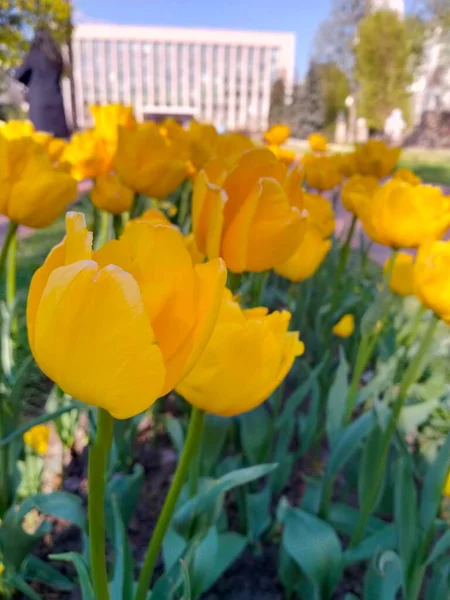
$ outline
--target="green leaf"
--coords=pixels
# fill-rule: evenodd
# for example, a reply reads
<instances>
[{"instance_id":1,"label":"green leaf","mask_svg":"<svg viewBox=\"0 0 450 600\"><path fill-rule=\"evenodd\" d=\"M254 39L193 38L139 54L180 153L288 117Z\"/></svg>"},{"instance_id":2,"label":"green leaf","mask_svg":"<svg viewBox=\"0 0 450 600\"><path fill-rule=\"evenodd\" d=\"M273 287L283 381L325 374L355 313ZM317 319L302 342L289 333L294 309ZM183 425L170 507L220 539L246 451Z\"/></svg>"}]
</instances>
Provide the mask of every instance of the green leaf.
<instances>
[{"instance_id":1,"label":"green leaf","mask_svg":"<svg viewBox=\"0 0 450 600\"><path fill-rule=\"evenodd\" d=\"M402 583L402 563L400 557L394 552L390 550L384 552L373 561L364 580L364 600L396 600L398 592Z\"/></svg>"},{"instance_id":2,"label":"green leaf","mask_svg":"<svg viewBox=\"0 0 450 600\"><path fill-rule=\"evenodd\" d=\"M272 437L272 421L265 404L261 404L256 408L249 412L240 415L239 420L240 440L245 455L250 464L257 464L265 460L266 455L268 454L269 444Z\"/></svg>"},{"instance_id":3,"label":"green leaf","mask_svg":"<svg viewBox=\"0 0 450 600\"><path fill-rule=\"evenodd\" d=\"M434 522L440 505L444 483L450 467L450 434L449 434L439 452L433 463L428 469L423 483L422 494L419 512L419 520L426 537L431 534Z\"/></svg>"},{"instance_id":4,"label":"green leaf","mask_svg":"<svg viewBox=\"0 0 450 600\"><path fill-rule=\"evenodd\" d=\"M213 480L210 486L205 491L201 492L195 497L187 501L176 513L173 521L177 529L187 522L190 523L192 519L199 516L213 505L218 497L239 486L244 485L265 476L274 470L278 466L275 464L266 464L240 469L227 474L217 480Z\"/></svg>"},{"instance_id":5,"label":"green leaf","mask_svg":"<svg viewBox=\"0 0 450 600\"><path fill-rule=\"evenodd\" d=\"M144 478L144 471L141 465L136 464L133 469L132 473L127 475L119 474L115 474L113 478L108 482L106 490L106 499L105 506L108 531L112 531L114 526L113 523L114 519L113 515L113 511L110 500L114 496L118 504L124 525L127 528L139 500L141 490Z\"/></svg>"},{"instance_id":6,"label":"green leaf","mask_svg":"<svg viewBox=\"0 0 450 600\"><path fill-rule=\"evenodd\" d=\"M381 553L387 550L393 550L397 544L397 532L395 526L392 524L388 524L382 529L365 538L356 548L349 548L345 551L344 556L345 565L349 565L356 562L364 561L369 559L378 553Z\"/></svg>"},{"instance_id":7,"label":"green leaf","mask_svg":"<svg viewBox=\"0 0 450 600\"><path fill-rule=\"evenodd\" d=\"M340 533L351 537L359 518L359 510L347 504L339 503L335 503L331 505L329 513L328 522ZM372 515L368 520L366 531L369 536L374 533L382 529L387 525L384 521Z\"/></svg>"},{"instance_id":8,"label":"green leaf","mask_svg":"<svg viewBox=\"0 0 450 600\"><path fill-rule=\"evenodd\" d=\"M164 418L164 424L175 450L179 456L181 454L184 444L185 437L184 432L179 419L175 418L170 415L166 415Z\"/></svg>"},{"instance_id":9,"label":"green leaf","mask_svg":"<svg viewBox=\"0 0 450 600\"><path fill-rule=\"evenodd\" d=\"M269 478L269 486L273 494L276 495L280 494L284 488L290 478L293 466L295 462L295 455L291 452L286 452L283 457L279 459L278 466L276 470L272 472Z\"/></svg>"},{"instance_id":10,"label":"green leaf","mask_svg":"<svg viewBox=\"0 0 450 600\"><path fill-rule=\"evenodd\" d=\"M270 504L272 495L268 486L266 486L261 491L253 493L246 493L247 535L252 542L256 542L271 525Z\"/></svg>"},{"instance_id":11,"label":"green leaf","mask_svg":"<svg viewBox=\"0 0 450 600\"><path fill-rule=\"evenodd\" d=\"M325 474L326 478L334 477L348 462L352 457L356 451L360 450L360 445L372 430L376 423L376 419L372 410L361 415L343 430L342 434L338 436L332 446L330 454L326 465Z\"/></svg>"},{"instance_id":12,"label":"green leaf","mask_svg":"<svg viewBox=\"0 0 450 600\"><path fill-rule=\"evenodd\" d=\"M185 539L180 535L171 527L169 527L164 537L162 551L165 571L171 570L182 556L187 544Z\"/></svg>"},{"instance_id":13,"label":"green leaf","mask_svg":"<svg viewBox=\"0 0 450 600\"><path fill-rule=\"evenodd\" d=\"M448 530L438 539L428 557L426 563L427 565L431 565L434 562L450 549L450 529L446 529Z\"/></svg>"},{"instance_id":14,"label":"green leaf","mask_svg":"<svg viewBox=\"0 0 450 600\"><path fill-rule=\"evenodd\" d=\"M450 566L447 565L439 569L433 569L433 573L427 582L426 586L424 599L427 600L446 599L450 597Z\"/></svg>"},{"instance_id":15,"label":"green leaf","mask_svg":"<svg viewBox=\"0 0 450 600\"><path fill-rule=\"evenodd\" d=\"M227 438L227 435L234 422L230 419L211 414L206 414L205 419L204 430L202 440L202 473L207 474L211 473L211 471L217 464Z\"/></svg>"},{"instance_id":16,"label":"green leaf","mask_svg":"<svg viewBox=\"0 0 450 600\"><path fill-rule=\"evenodd\" d=\"M23 579L18 573L14 573L10 576L9 580L12 584L15 589L21 592L24 596L30 600L43 600L41 596L34 591Z\"/></svg>"},{"instance_id":17,"label":"green leaf","mask_svg":"<svg viewBox=\"0 0 450 600\"><path fill-rule=\"evenodd\" d=\"M342 347L339 348L340 358L338 367L335 374L334 379L329 391L326 407L326 429L329 441L332 443L335 437L341 430L346 410L346 404L348 392L348 381L349 367Z\"/></svg>"},{"instance_id":18,"label":"green leaf","mask_svg":"<svg viewBox=\"0 0 450 600\"><path fill-rule=\"evenodd\" d=\"M48 556L52 560L72 563L76 570L78 577L78 581L82 596L82 600L96 600L94 594L87 564L81 555L75 552L69 552L67 553L55 554Z\"/></svg>"},{"instance_id":19,"label":"green leaf","mask_svg":"<svg viewBox=\"0 0 450 600\"><path fill-rule=\"evenodd\" d=\"M298 427L299 447L297 455L298 458L305 454L311 447L315 439L318 427L320 415L320 388L317 379L313 379L311 386L311 391L307 413L304 415L300 415L298 419Z\"/></svg>"},{"instance_id":20,"label":"green leaf","mask_svg":"<svg viewBox=\"0 0 450 600\"><path fill-rule=\"evenodd\" d=\"M113 579L109 587L112 600L132 600L133 594L134 567L131 552L128 541L117 498L113 495L111 501L113 513L114 533L113 539L114 559L114 572Z\"/></svg>"},{"instance_id":21,"label":"green leaf","mask_svg":"<svg viewBox=\"0 0 450 600\"><path fill-rule=\"evenodd\" d=\"M0 527L0 547L1 551L9 563L17 570L19 570L23 561L33 550L38 541L45 535L49 534L52 528L49 522L44 521L32 535L25 532L22 526L23 516L20 511L13 506L4 514L2 523Z\"/></svg>"},{"instance_id":22,"label":"green leaf","mask_svg":"<svg viewBox=\"0 0 450 600\"><path fill-rule=\"evenodd\" d=\"M326 362L322 361L309 375L307 379L291 394L285 402L282 413L279 416L276 422L276 428L279 429L285 422L294 420L296 413L310 392L315 382L317 383L318 377Z\"/></svg>"},{"instance_id":23,"label":"green leaf","mask_svg":"<svg viewBox=\"0 0 450 600\"><path fill-rule=\"evenodd\" d=\"M318 598L325 600L329 599L341 575L342 569L342 553L340 541L335 532L327 523L300 509L290 509L286 515L282 541L283 546L311 583Z\"/></svg>"},{"instance_id":24,"label":"green leaf","mask_svg":"<svg viewBox=\"0 0 450 600\"><path fill-rule=\"evenodd\" d=\"M40 493L27 498L21 505L20 512L23 516L28 513L31 509L35 508L42 513L53 516L72 523L82 529L86 527L86 517L81 498L73 494L63 491L59 491L48 494Z\"/></svg>"},{"instance_id":25,"label":"green leaf","mask_svg":"<svg viewBox=\"0 0 450 600\"><path fill-rule=\"evenodd\" d=\"M190 575L191 589L193 600L198 600L206 590L206 584L208 575L214 567L219 546L219 538L217 528L215 526L211 527L195 549L194 555L191 567L189 570Z\"/></svg>"},{"instance_id":26,"label":"green leaf","mask_svg":"<svg viewBox=\"0 0 450 600\"><path fill-rule=\"evenodd\" d=\"M382 431L379 426L375 426L370 433L367 438L364 446L359 464L358 479L358 491L359 507L363 506L368 502L368 498L374 483L373 473L374 469L374 465L377 465L380 457L382 437ZM377 497L371 511L374 511L380 500L383 492L385 477L377 492Z\"/></svg>"},{"instance_id":27,"label":"green leaf","mask_svg":"<svg viewBox=\"0 0 450 600\"><path fill-rule=\"evenodd\" d=\"M204 590L206 591L212 587L241 554L246 546L248 540L243 536L234 532L224 532L226 533L219 534L217 550L215 557L214 563L209 571L205 574Z\"/></svg>"},{"instance_id":28,"label":"green leaf","mask_svg":"<svg viewBox=\"0 0 450 600\"><path fill-rule=\"evenodd\" d=\"M47 584L53 588L63 591L71 591L74 587L71 581L48 563L33 555L29 555L22 564L21 569L21 573L25 580L31 581L35 581Z\"/></svg>"},{"instance_id":29,"label":"green leaf","mask_svg":"<svg viewBox=\"0 0 450 600\"><path fill-rule=\"evenodd\" d=\"M398 459L395 471L396 473L396 479L394 503L394 517L398 535L398 543L400 556L403 562L406 573L409 573L416 553L417 547L420 541L420 533L417 527L417 514L418 510L417 501L417 495L411 471L411 461L402 457Z\"/></svg>"}]
</instances>

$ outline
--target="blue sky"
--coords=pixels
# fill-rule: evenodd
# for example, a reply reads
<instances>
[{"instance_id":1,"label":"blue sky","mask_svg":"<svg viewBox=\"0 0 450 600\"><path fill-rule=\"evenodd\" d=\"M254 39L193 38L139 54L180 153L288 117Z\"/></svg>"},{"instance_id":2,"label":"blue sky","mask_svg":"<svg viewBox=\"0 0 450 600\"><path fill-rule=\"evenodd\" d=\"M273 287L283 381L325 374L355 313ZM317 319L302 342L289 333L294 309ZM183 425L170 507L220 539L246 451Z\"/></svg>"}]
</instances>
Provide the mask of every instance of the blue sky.
<instances>
[{"instance_id":1,"label":"blue sky","mask_svg":"<svg viewBox=\"0 0 450 600\"><path fill-rule=\"evenodd\" d=\"M307 68L313 38L321 21L328 15L332 0L118 0L80 0L75 0L79 20L127 24L156 25L198 27L219 27L235 29L290 31L296 33L296 66L299 77L303 77Z\"/></svg>"}]
</instances>

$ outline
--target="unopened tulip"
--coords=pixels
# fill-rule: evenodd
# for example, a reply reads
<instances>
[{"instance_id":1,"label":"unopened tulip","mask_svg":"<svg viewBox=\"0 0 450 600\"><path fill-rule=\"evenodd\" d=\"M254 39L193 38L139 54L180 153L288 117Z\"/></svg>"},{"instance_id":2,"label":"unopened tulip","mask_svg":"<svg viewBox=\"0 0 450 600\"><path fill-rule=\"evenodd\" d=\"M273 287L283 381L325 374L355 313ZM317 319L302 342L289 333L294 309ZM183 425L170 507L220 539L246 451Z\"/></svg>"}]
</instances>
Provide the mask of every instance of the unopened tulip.
<instances>
[{"instance_id":1,"label":"unopened tulip","mask_svg":"<svg viewBox=\"0 0 450 600\"><path fill-rule=\"evenodd\" d=\"M109 174L98 177L95 181L95 185L91 193L91 198L92 202L98 209L107 211L113 214L118 215L131 209L133 203L134 195L133 191L121 182L120 178L114 174Z\"/></svg>"},{"instance_id":2,"label":"unopened tulip","mask_svg":"<svg viewBox=\"0 0 450 600\"><path fill-rule=\"evenodd\" d=\"M350 314L346 314L336 323L332 329L333 334L337 336L337 337L346 338L352 335L355 327L354 316Z\"/></svg>"},{"instance_id":3,"label":"unopened tulip","mask_svg":"<svg viewBox=\"0 0 450 600\"><path fill-rule=\"evenodd\" d=\"M441 188L425 185L414 186L398 179L392 179L375 190L373 198L361 203L358 210L359 217L366 232L375 242L395 248L415 248L429 240L441 238L450 224L450 199L442 194Z\"/></svg>"},{"instance_id":4,"label":"unopened tulip","mask_svg":"<svg viewBox=\"0 0 450 600\"><path fill-rule=\"evenodd\" d=\"M414 267L414 283L415 293L423 305L430 309L447 323L450 324L450 281L449 277L450 269L450 242L446 241L434 241L423 245L418 251Z\"/></svg>"},{"instance_id":5,"label":"unopened tulip","mask_svg":"<svg viewBox=\"0 0 450 600\"><path fill-rule=\"evenodd\" d=\"M336 187L342 180L342 175L339 169L339 162L334 156L324 156L308 155L303 158L303 160L305 171L305 179L309 187L315 189L322 191L330 190Z\"/></svg>"},{"instance_id":6,"label":"unopened tulip","mask_svg":"<svg viewBox=\"0 0 450 600\"><path fill-rule=\"evenodd\" d=\"M72 174L74 178L80 181L84 179L95 178L108 173L112 167L112 153L107 141L97 136L93 130L87 130L73 134L60 159L70 164L72 168Z\"/></svg>"},{"instance_id":7,"label":"unopened tulip","mask_svg":"<svg viewBox=\"0 0 450 600\"><path fill-rule=\"evenodd\" d=\"M304 207L308 214L308 222L318 228L324 238L331 236L335 229L335 221L333 208L331 202L319 194L314 194L304 193Z\"/></svg>"},{"instance_id":8,"label":"unopened tulip","mask_svg":"<svg viewBox=\"0 0 450 600\"><path fill-rule=\"evenodd\" d=\"M320 153L326 152L327 148L327 141L326 137L318 133L311 133L308 138L308 142L310 147L313 152L322 152Z\"/></svg>"},{"instance_id":9,"label":"unopened tulip","mask_svg":"<svg viewBox=\"0 0 450 600\"><path fill-rule=\"evenodd\" d=\"M67 213L67 234L63 242L52 250L43 265L33 276L28 297L27 322L30 346L34 357L41 370L67 393L83 402L103 408L119 419L129 418L147 409L156 399L172 390L192 369L205 348L214 328L222 298L226 275L226 270L221 259L194 266L182 236L175 228L143 222L130 222L119 240L112 240L96 252L92 252L92 234L87 231L83 214Z\"/></svg>"},{"instance_id":10,"label":"unopened tulip","mask_svg":"<svg viewBox=\"0 0 450 600\"><path fill-rule=\"evenodd\" d=\"M70 175L55 168L44 148L30 137L24 137L16 139L7 139L0 135L0 212L15 223L34 228L41 228L46 227L55 221L64 211L68 204L75 200L77 193L77 183Z\"/></svg>"},{"instance_id":11,"label":"unopened tulip","mask_svg":"<svg viewBox=\"0 0 450 600\"><path fill-rule=\"evenodd\" d=\"M273 124L264 134L264 138L266 142L270 145L280 146L282 144L286 142L290 135L290 129L288 125L279 123L281 124Z\"/></svg>"},{"instance_id":12,"label":"unopened tulip","mask_svg":"<svg viewBox=\"0 0 450 600\"><path fill-rule=\"evenodd\" d=\"M404 252L398 252L393 258L389 258L385 263L383 268L383 272L386 273L391 270L389 285L390 289L395 293L402 296L414 295L414 257L411 255ZM394 261L392 266L392 260Z\"/></svg>"},{"instance_id":13,"label":"unopened tulip","mask_svg":"<svg viewBox=\"0 0 450 600\"><path fill-rule=\"evenodd\" d=\"M401 147L389 147L384 141L378 140L370 140L365 143L357 146L355 152L355 162L357 172L363 175L367 175L376 177L380 179L387 177L394 169L400 157L401 151Z\"/></svg>"},{"instance_id":14,"label":"unopened tulip","mask_svg":"<svg viewBox=\"0 0 450 600\"><path fill-rule=\"evenodd\" d=\"M291 315L286 311L269 313L265 307L243 310L233 298L229 290L225 290L219 315L214 331L201 357L191 372L177 387L177 391L195 407L220 416L232 416L251 410L263 402L279 385L287 375L296 357L304 353L304 344L299 340L298 332L289 332L288 328Z\"/></svg>"}]
</instances>

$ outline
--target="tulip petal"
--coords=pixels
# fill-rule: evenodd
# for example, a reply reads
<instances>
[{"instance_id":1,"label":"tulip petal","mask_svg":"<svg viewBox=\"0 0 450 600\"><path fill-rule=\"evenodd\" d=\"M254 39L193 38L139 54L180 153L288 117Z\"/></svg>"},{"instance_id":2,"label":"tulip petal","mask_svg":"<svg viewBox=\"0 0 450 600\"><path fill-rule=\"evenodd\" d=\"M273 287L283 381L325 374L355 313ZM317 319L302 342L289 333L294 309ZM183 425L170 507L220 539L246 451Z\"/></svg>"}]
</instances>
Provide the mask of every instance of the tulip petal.
<instances>
[{"instance_id":1,"label":"tulip petal","mask_svg":"<svg viewBox=\"0 0 450 600\"><path fill-rule=\"evenodd\" d=\"M221 304L227 273L224 262L219 258L214 260L194 267L197 278L195 306L195 326L176 353L166 361L167 376L163 394L167 393L177 385L193 368L204 350L214 329Z\"/></svg>"},{"instance_id":2,"label":"tulip petal","mask_svg":"<svg viewBox=\"0 0 450 600\"><path fill-rule=\"evenodd\" d=\"M109 266L101 270L94 261L81 261L68 266L57 268L50 276L37 311L34 344L34 353L43 371L67 393L87 403L104 408L117 418L122 419L138 414L150 406L160 395L165 376L164 363L142 301L138 284L132 276L115 266Z\"/></svg>"},{"instance_id":3,"label":"tulip petal","mask_svg":"<svg viewBox=\"0 0 450 600\"><path fill-rule=\"evenodd\" d=\"M206 255L209 259L218 258L220 254L220 244L224 220L223 216L226 199L226 194L221 188L208 182L206 173L203 171L198 174L194 187L192 205L193 230L195 234L198 246L201 252Z\"/></svg>"}]
</instances>

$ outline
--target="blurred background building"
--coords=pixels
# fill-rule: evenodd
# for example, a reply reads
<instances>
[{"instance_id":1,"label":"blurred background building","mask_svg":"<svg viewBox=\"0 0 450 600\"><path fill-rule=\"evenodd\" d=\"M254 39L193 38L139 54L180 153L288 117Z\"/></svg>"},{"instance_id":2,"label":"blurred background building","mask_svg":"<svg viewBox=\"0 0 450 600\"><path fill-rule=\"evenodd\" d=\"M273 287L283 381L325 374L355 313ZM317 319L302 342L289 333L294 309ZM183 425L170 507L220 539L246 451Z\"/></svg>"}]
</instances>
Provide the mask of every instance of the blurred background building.
<instances>
[{"instance_id":1,"label":"blurred background building","mask_svg":"<svg viewBox=\"0 0 450 600\"><path fill-rule=\"evenodd\" d=\"M218 129L261 131L267 126L272 82L280 77L284 78L287 96L292 88L294 79L295 37L293 33L275 32L263 32L90 24L76 25L73 35L73 66L78 124L81 128L91 125L90 104L117 103L132 104L139 119L157 119L172 115L183 121L193 117L214 123ZM70 101L66 109L70 114Z\"/></svg>"}]
</instances>

